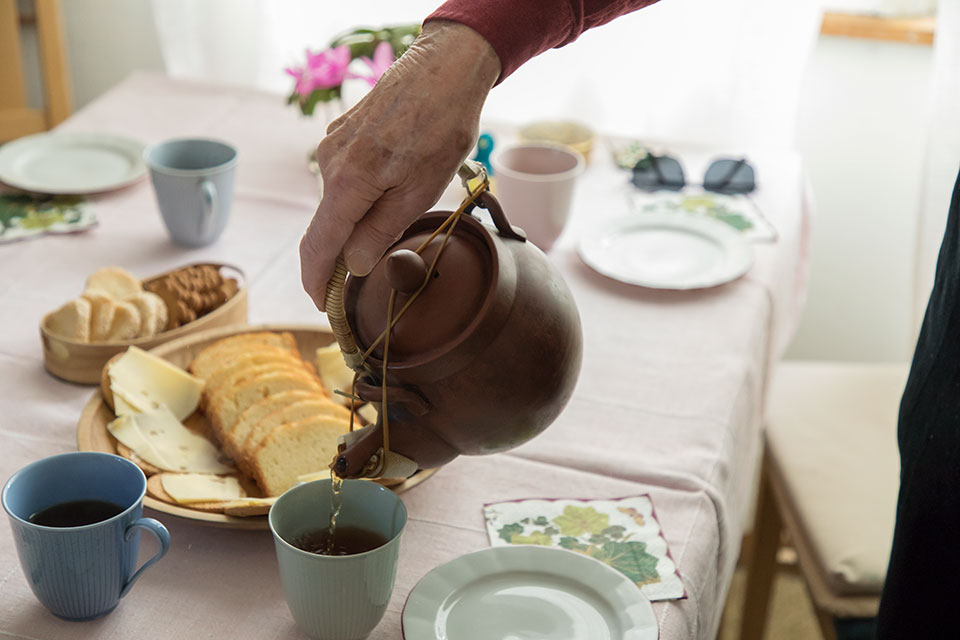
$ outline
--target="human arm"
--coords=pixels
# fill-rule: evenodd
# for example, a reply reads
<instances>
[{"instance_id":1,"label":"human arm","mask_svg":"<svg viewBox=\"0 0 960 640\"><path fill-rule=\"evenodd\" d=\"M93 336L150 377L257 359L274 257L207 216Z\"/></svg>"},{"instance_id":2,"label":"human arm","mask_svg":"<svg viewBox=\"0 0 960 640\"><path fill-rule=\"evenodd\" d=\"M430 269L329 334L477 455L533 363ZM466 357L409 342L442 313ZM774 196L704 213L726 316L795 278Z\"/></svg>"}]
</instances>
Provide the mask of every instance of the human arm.
<instances>
[{"instance_id":1,"label":"human arm","mask_svg":"<svg viewBox=\"0 0 960 640\"><path fill-rule=\"evenodd\" d=\"M399 61L389 68L374 88L355 107L329 125L328 134L318 146L317 157L324 182L324 196L300 244L301 274L304 288L322 311L326 285L341 249L350 273L366 275L386 250L413 221L435 203L473 147L478 134L480 113L487 94L501 73L499 59L486 40L469 27L453 22L436 20L424 25L423 33Z\"/></svg>"},{"instance_id":2,"label":"human arm","mask_svg":"<svg viewBox=\"0 0 960 640\"><path fill-rule=\"evenodd\" d=\"M540 0L448 0L424 21L426 25L435 20L453 21L469 26L486 40L496 52L501 63L500 82L507 77L528 60L552 48L562 47L574 41L586 30L605 24L617 17L652 4L658 0L562 0L551 2Z\"/></svg>"},{"instance_id":3,"label":"human arm","mask_svg":"<svg viewBox=\"0 0 960 640\"><path fill-rule=\"evenodd\" d=\"M316 154L324 182L324 197L300 244L302 284L319 309L324 310L325 287L341 251L351 273L365 276L410 223L432 206L452 179L459 165L472 149L477 136L481 109L490 89L528 59L545 50L573 41L586 29L604 23L621 14L649 5L656 0L587 0L546 3L535 0L451 0L426 19L421 36L355 107L332 123Z\"/></svg>"}]
</instances>

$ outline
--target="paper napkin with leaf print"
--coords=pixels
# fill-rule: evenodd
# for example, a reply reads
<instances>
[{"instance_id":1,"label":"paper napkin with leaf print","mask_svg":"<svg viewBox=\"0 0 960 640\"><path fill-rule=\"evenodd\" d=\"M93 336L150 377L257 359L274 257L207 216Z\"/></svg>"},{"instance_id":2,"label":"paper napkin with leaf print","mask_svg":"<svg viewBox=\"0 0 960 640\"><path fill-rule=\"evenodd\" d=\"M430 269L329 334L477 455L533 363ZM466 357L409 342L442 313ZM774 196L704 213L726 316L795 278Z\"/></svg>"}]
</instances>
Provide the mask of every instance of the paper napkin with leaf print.
<instances>
[{"instance_id":1,"label":"paper napkin with leaf print","mask_svg":"<svg viewBox=\"0 0 960 640\"><path fill-rule=\"evenodd\" d=\"M742 234L745 239L760 242L771 242L777 239L777 232L752 199L748 195L735 194L731 195L709 192L697 187L686 187L679 192L663 191L649 193L636 190L631 191L631 204L635 212L642 213L696 215L710 217L725 223Z\"/></svg>"},{"instance_id":2,"label":"paper napkin with leaf print","mask_svg":"<svg viewBox=\"0 0 960 640\"><path fill-rule=\"evenodd\" d=\"M0 194L0 244L39 236L52 233L74 233L87 230L98 223L92 208L81 198L76 196L41 196L14 194Z\"/></svg>"},{"instance_id":3,"label":"paper napkin with leaf print","mask_svg":"<svg viewBox=\"0 0 960 640\"><path fill-rule=\"evenodd\" d=\"M685 590L662 534L648 494L609 500L580 500L570 499L552 500L534 499L492 503L484 506L487 531L492 545L525 544L559 547L590 556L615 568L635 582L649 601L686 598Z\"/></svg>"}]
</instances>

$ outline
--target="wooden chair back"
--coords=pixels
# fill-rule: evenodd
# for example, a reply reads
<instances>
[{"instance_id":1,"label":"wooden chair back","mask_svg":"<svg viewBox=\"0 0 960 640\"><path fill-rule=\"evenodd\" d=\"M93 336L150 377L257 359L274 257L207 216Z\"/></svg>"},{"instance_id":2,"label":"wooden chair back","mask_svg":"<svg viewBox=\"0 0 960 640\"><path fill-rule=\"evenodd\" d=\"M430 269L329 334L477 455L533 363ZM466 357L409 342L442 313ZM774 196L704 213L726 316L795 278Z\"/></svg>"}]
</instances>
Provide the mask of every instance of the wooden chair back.
<instances>
[{"instance_id":1,"label":"wooden chair back","mask_svg":"<svg viewBox=\"0 0 960 640\"><path fill-rule=\"evenodd\" d=\"M0 0L0 143L22 136L50 129L68 117L72 111L63 40L63 30L59 0L34 0L35 16L20 16L17 0ZM43 100L44 105L42 109L31 108L28 103L26 79L23 62L21 27L35 25L42 74Z\"/></svg>"}]
</instances>

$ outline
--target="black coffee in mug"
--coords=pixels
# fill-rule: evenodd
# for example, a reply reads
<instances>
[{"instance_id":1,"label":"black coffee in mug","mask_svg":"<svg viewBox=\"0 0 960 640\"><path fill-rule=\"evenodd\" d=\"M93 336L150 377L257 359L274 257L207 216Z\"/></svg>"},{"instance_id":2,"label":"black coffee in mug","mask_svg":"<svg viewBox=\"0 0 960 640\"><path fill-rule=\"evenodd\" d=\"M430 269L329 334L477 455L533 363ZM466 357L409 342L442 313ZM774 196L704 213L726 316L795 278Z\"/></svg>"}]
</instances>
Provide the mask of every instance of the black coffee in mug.
<instances>
[{"instance_id":1,"label":"black coffee in mug","mask_svg":"<svg viewBox=\"0 0 960 640\"><path fill-rule=\"evenodd\" d=\"M106 520L115 516L124 511L124 507L110 502L98 500L76 500L56 504L38 511L29 517L29 522L40 526L57 527L74 527L92 524Z\"/></svg>"}]
</instances>

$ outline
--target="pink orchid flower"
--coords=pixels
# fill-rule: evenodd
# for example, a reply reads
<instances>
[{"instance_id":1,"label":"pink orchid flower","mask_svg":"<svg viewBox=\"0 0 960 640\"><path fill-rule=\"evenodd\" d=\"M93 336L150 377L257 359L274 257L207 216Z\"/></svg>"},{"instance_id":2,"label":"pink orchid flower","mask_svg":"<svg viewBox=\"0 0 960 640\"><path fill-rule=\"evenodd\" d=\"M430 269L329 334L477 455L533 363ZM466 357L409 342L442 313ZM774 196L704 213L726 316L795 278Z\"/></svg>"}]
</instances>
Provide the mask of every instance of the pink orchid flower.
<instances>
[{"instance_id":1,"label":"pink orchid flower","mask_svg":"<svg viewBox=\"0 0 960 640\"><path fill-rule=\"evenodd\" d=\"M359 58L366 63L370 72L370 75L356 74L352 73L347 77L358 78L365 80L371 87L374 86L383 74L392 64L395 60L393 48L389 43L384 41L377 45L373 55L373 59L366 57Z\"/></svg>"},{"instance_id":2,"label":"pink orchid flower","mask_svg":"<svg viewBox=\"0 0 960 640\"><path fill-rule=\"evenodd\" d=\"M296 80L295 92L302 96L307 96L317 89L326 89L339 86L346 76L347 68L350 62L350 51L347 45L325 50L317 54L306 51L306 67L294 67L286 68L285 72Z\"/></svg>"}]
</instances>

